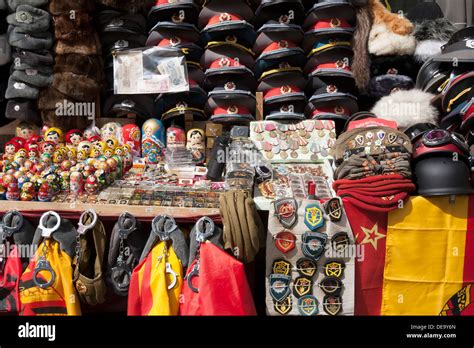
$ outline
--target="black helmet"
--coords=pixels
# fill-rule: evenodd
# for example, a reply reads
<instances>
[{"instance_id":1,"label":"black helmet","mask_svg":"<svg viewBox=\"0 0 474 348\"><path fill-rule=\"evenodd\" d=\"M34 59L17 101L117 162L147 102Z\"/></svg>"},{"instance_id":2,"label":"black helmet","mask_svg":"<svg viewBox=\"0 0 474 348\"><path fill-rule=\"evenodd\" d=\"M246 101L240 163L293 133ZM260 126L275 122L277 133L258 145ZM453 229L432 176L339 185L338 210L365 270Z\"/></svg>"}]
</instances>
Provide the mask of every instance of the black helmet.
<instances>
[{"instance_id":1,"label":"black helmet","mask_svg":"<svg viewBox=\"0 0 474 348\"><path fill-rule=\"evenodd\" d=\"M474 192L470 182L471 171L470 166L467 161L460 157L456 162L453 157L442 154L433 154L429 157L422 158L416 162L414 169L415 182L417 186L419 195L424 196L453 195L468 195Z\"/></svg>"}]
</instances>

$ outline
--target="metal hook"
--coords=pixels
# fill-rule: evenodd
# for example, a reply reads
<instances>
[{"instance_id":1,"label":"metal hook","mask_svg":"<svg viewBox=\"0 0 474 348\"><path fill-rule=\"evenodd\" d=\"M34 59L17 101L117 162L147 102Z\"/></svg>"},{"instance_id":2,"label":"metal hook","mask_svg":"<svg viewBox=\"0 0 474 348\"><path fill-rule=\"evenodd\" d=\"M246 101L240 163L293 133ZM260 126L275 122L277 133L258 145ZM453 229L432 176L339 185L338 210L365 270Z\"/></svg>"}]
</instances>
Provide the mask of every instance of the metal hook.
<instances>
[{"instance_id":1,"label":"metal hook","mask_svg":"<svg viewBox=\"0 0 474 348\"><path fill-rule=\"evenodd\" d=\"M119 231L119 235L121 239L126 239L130 233L131 234L134 230L135 231L137 223L136 218L131 214L127 212L124 212L119 218L118 223ZM123 223L126 218L127 220L127 218L131 220L132 224L131 227L127 229L123 227Z\"/></svg>"},{"instance_id":2,"label":"metal hook","mask_svg":"<svg viewBox=\"0 0 474 348\"><path fill-rule=\"evenodd\" d=\"M51 211L50 211L43 214L40 219L38 229L39 227L42 231L41 235L45 238L50 238L52 234L58 230L61 224L61 219L58 213ZM49 216L52 216L56 218L56 224L54 227L50 228L45 227L44 223L45 221Z\"/></svg>"}]
</instances>

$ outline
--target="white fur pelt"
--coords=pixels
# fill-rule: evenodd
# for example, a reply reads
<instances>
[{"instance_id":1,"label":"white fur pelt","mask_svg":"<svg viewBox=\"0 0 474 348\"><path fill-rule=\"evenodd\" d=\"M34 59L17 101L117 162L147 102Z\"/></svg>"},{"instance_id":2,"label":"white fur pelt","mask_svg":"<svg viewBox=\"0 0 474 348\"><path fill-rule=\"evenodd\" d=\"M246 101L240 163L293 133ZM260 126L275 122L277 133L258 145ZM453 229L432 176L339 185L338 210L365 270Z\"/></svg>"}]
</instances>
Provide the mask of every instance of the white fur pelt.
<instances>
[{"instance_id":1,"label":"white fur pelt","mask_svg":"<svg viewBox=\"0 0 474 348\"><path fill-rule=\"evenodd\" d=\"M397 122L400 129L404 130L418 123L432 123L437 124L439 115L438 111L431 103L431 101L435 96L417 89L413 89L411 90L403 90L395 92L388 96L384 97L378 101L372 110L372 112L380 118Z\"/></svg>"},{"instance_id":2,"label":"white fur pelt","mask_svg":"<svg viewBox=\"0 0 474 348\"><path fill-rule=\"evenodd\" d=\"M379 56L388 55L413 55L416 48L416 38L412 35L403 36L390 31L386 24L383 23L373 24L369 38L369 53Z\"/></svg>"},{"instance_id":3,"label":"white fur pelt","mask_svg":"<svg viewBox=\"0 0 474 348\"><path fill-rule=\"evenodd\" d=\"M417 43L417 45L414 56L415 60L419 63L424 63L430 58L436 55L441 54L441 47L446 44L446 41L432 40L425 40Z\"/></svg>"}]
</instances>

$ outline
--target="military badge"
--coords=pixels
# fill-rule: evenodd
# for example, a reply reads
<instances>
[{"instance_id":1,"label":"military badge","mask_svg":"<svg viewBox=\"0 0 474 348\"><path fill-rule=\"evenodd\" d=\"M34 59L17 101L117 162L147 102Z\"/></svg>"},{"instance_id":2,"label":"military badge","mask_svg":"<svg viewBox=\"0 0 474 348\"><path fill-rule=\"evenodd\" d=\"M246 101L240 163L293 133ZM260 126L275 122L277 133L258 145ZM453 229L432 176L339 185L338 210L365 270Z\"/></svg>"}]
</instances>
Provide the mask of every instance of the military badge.
<instances>
[{"instance_id":1,"label":"military badge","mask_svg":"<svg viewBox=\"0 0 474 348\"><path fill-rule=\"evenodd\" d=\"M272 273L274 274L278 274L289 275L291 270L291 263L283 259L278 259L273 262L272 269Z\"/></svg>"},{"instance_id":2,"label":"military badge","mask_svg":"<svg viewBox=\"0 0 474 348\"><path fill-rule=\"evenodd\" d=\"M293 297L289 296L287 298L281 301L278 301L274 303L274 307L275 311L282 315L287 315L292 309L292 298Z\"/></svg>"},{"instance_id":3,"label":"military badge","mask_svg":"<svg viewBox=\"0 0 474 348\"><path fill-rule=\"evenodd\" d=\"M303 276L308 277L310 278L314 276L317 270L317 264L313 261L310 259L304 258L302 258L297 261L297 272Z\"/></svg>"},{"instance_id":4,"label":"military badge","mask_svg":"<svg viewBox=\"0 0 474 348\"><path fill-rule=\"evenodd\" d=\"M315 203L307 206L305 210L305 223L308 228L312 231L316 230L324 225L324 215L319 203Z\"/></svg>"},{"instance_id":5,"label":"military badge","mask_svg":"<svg viewBox=\"0 0 474 348\"><path fill-rule=\"evenodd\" d=\"M342 298L339 296L333 296L329 295L324 297L323 307L325 312L329 315L334 316L340 313L342 309Z\"/></svg>"},{"instance_id":6,"label":"military badge","mask_svg":"<svg viewBox=\"0 0 474 348\"><path fill-rule=\"evenodd\" d=\"M278 302L283 300L290 295L290 288L291 276L287 275L277 274L270 274L270 294L273 299Z\"/></svg>"},{"instance_id":7,"label":"military badge","mask_svg":"<svg viewBox=\"0 0 474 348\"><path fill-rule=\"evenodd\" d=\"M328 238L326 234L319 232L305 232L302 237L302 251L305 256L310 258L316 262L324 253Z\"/></svg>"},{"instance_id":8,"label":"military badge","mask_svg":"<svg viewBox=\"0 0 474 348\"><path fill-rule=\"evenodd\" d=\"M278 234L274 236L276 248L283 253L287 253L293 250L296 246L296 236L292 233L289 231L283 231L278 233Z\"/></svg>"},{"instance_id":9,"label":"military badge","mask_svg":"<svg viewBox=\"0 0 474 348\"><path fill-rule=\"evenodd\" d=\"M281 224L286 228L292 228L297 221L297 213L298 205L295 199L289 198L283 198L285 199L280 199L274 202L275 210L275 214L278 218Z\"/></svg>"},{"instance_id":10,"label":"military badge","mask_svg":"<svg viewBox=\"0 0 474 348\"><path fill-rule=\"evenodd\" d=\"M345 232L341 232L337 233L332 237L331 242L332 247L336 252L341 253L349 246L351 242L349 237L347 233Z\"/></svg>"},{"instance_id":11,"label":"military badge","mask_svg":"<svg viewBox=\"0 0 474 348\"><path fill-rule=\"evenodd\" d=\"M342 283L340 279L336 277L327 277L321 281L320 286L324 293L328 295L339 295L342 289Z\"/></svg>"},{"instance_id":12,"label":"military badge","mask_svg":"<svg viewBox=\"0 0 474 348\"><path fill-rule=\"evenodd\" d=\"M298 301L298 309L300 314L304 316L308 316L317 315L319 312L318 306L319 304L316 298L317 297L315 297L311 295L301 297Z\"/></svg>"},{"instance_id":13,"label":"military badge","mask_svg":"<svg viewBox=\"0 0 474 348\"><path fill-rule=\"evenodd\" d=\"M295 279L293 286L294 293L295 297L299 298L312 293L312 290L313 284L312 280L305 277L299 277Z\"/></svg>"},{"instance_id":14,"label":"military badge","mask_svg":"<svg viewBox=\"0 0 474 348\"><path fill-rule=\"evenodd\" d=\"M342 261L331 260L326 263L324 269L325 275L328 277L334 277L341 278L343 274L345 266L345 263Z\"/></svg>"},{"instance_id":15,"label":"military badge","mask_svg":"<svg viewBox=\"0 0 474 348\"><path fill-rule=\"evenodd\" d=\"M334 222L339 222L341 219L343 214L342 205L342 200L339 198L333 198L328 201L324 205L326 213L329 215L331 221Z\"/></svg>"}]
</instances>

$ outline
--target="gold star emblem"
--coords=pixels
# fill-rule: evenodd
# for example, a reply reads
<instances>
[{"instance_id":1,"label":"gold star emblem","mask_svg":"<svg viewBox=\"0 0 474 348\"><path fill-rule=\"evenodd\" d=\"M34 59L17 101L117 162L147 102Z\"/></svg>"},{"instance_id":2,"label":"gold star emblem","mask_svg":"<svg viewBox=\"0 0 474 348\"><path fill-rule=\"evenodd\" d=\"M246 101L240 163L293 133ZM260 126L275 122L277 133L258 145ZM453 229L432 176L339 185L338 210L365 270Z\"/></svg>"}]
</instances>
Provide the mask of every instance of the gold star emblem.
<instances>
[{"instance_id":1,"label":"gold star emblem","mask_svg":"<svg viewBox=\"0 0 474 348\"><path fill-rule=\"evenodd\" d=\"M366 229L368 228L361 227L361 229L364 234L364 238L360 244L371 244L374 248L376 251L378 246L378 241L386 237L386 235L379 233L378 228L378 223L377 223L370 229ZM355 237L358 238L358 235Z\"/></svg>"}]
</instances>

